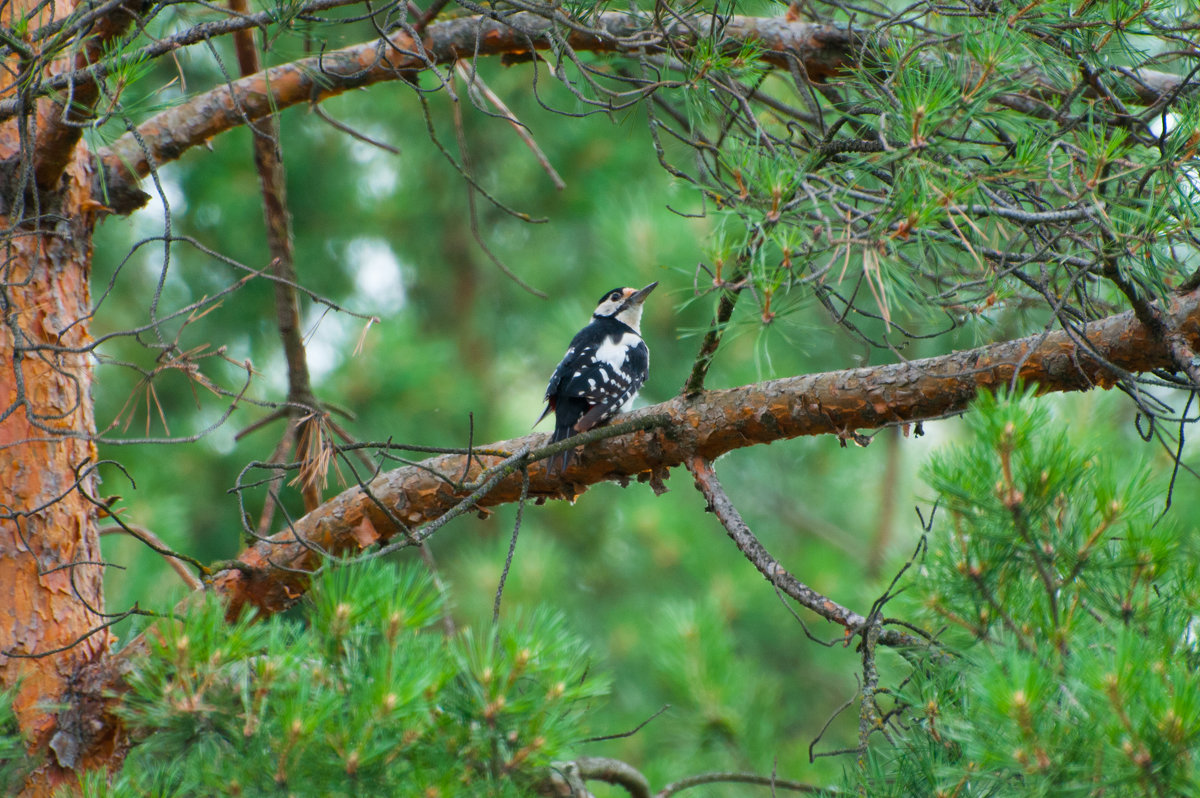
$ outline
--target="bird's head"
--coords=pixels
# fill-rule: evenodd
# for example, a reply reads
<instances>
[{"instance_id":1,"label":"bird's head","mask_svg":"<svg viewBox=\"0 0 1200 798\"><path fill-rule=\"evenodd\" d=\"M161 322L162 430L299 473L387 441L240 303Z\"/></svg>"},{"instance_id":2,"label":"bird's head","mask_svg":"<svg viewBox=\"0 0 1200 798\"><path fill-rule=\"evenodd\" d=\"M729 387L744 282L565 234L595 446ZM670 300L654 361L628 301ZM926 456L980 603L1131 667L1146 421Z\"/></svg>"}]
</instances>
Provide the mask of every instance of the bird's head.
<instances>
[{"instance_id":1,"label":"bird's head","mask_svg":"<svg viewBox=\"0 0 1200 798\"><path fill-rule=\"evenodd\" d=\"M640 289L636 289L628 287L612 289L602 296L593 314L594 318L610 317L615 318L635 330L640 332L640 322L644 301L658 284L654 282Z\"/></svg>"}]
</instances>

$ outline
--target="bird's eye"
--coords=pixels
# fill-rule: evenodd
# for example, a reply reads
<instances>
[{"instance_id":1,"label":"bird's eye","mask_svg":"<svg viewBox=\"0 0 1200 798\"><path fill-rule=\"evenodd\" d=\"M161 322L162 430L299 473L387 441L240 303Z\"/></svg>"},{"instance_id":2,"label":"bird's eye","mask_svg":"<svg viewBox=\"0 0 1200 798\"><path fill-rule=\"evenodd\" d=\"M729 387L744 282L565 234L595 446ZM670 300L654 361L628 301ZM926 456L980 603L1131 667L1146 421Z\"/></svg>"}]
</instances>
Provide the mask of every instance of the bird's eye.
<instances>
[{"instance_id":1,"label":"bird's eye","mask_svg":"<svg viewBox=\"0 0 1200 798\"><path fill-rule=\"evenodd\" d=\"M609 297L611 301L617 301L621 299L622 295L620 292L614 291Z\"/></svg>"}]
</instances>

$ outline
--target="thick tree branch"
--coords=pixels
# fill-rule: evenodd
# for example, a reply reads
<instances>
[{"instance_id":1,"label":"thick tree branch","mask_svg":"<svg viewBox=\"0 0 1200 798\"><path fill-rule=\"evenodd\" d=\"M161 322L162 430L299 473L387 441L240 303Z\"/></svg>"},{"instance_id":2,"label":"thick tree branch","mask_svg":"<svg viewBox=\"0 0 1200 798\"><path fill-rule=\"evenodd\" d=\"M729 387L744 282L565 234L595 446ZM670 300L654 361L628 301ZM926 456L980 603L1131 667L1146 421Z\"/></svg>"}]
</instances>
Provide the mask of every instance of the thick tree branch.
<instances>
[{"instance_id":1,"label":"thick tree branch","mask_svg":"<svg viewBox=\"0 0 1200 798\"><path fill-rule=\"evenodd\" d=\"M667 37L682 47L709 33L712 26L710 17L668 24L660 31L648 31L646 18L610 11L598 16L589 30L563 19L553 21L523 11L506 17L503 22L483 17L466 17L430 25L419 43L402 30L382 39L282 65L213 90L159 114L138 128L150 152L144 152L130 133L98 153L110 182L146 177L152 163L158 167L220 133L298 103L317 102L355 88L411 76L416 71L476 55L519 54L549 49L561 38L578 51L623 52L659 50ZM729 19L721 32L733 43L755 39L764 47L764 60L784 62L784 51L796 55L816 80L830 76L845 66L851 53L851 36L842 28L774 19L736 16Z\"/></svg>"},{"instance_id":2,"label":"thick tree branch","mask_svg":"<svg viewBox=\"0 0 1200 798\"><path fill-rule=\"evenodd\" d=\"M152 165L159 166L227 130L296 104L318 102L354 88L410 76L435 65L475 56L516 55L568 45L575 50L643 54L685 49L713 33L713 16L674 20L656 28L654 20L619 12L605 12L592 19L589 28L557 11L553 20L522 11L505 17L503 21L481 16L459 18L429 25L419 43L403 30L381 39L282 65L207 92L151 118L139 127L147 152L130 133L97 154L108 182L118 193L149 173ZM866 32L837 26L744 16L726 17L718 33L731 48L754 41L764 62L785 69L801 64L808 79L820 83L859 63ZM1143 70L1125 76L1138 101L1148 106L1179 93L1181 77ZM1002 103L1026 112L1042 114L1047 107L1043 99L1063 94L1046 79L1031 73L1029 82L1036 99L1014 96ZM125 214L137 208L118 202L114 209Z\"/></svg>"},{"instance_id":3,"label":"thick tree branch","mask_svg":"<svg viewBox=\"0 0 1200 798\"><path fill-rule=\"evenodd\" d=\"M529 493L535 496L572 498L594 483L650 474L656 477L696 456L711 460L733 449L806 435L849 434L856 430L938 418L964 410L979 391L1000 389L1017 377L1045 392L1086 390L1094 386L1111 387L1124 372L1145 372L1171 365L1171 355L1129 311L1086 325L1084 346L1073 332L1057 331L917 361L793 377L671 400L628 415L628 424L655 422L654 429L643 429L587 446L563 475L550 476L538 462L529 467ZM472 492L461 481L475 482L512 452L533 451L547 439L541 433L479 449L468 465L465 455L445 455L380 475L369 485L370 496L358 487L349 489L267 541L256 544L242 553L238 569L220 573L213 583L226 597L234 614L248 603L270 613L288 607L307 587L307 573L320 565L321 553L356 552L399 533L376 501L411 528L436 520ZM1200 344L1200 292L1192 292L1162 309L1166 319L1193 347ZM518 465L473 501L480 507L518 501L523 487Z\"/></svg>"}]
</instances>

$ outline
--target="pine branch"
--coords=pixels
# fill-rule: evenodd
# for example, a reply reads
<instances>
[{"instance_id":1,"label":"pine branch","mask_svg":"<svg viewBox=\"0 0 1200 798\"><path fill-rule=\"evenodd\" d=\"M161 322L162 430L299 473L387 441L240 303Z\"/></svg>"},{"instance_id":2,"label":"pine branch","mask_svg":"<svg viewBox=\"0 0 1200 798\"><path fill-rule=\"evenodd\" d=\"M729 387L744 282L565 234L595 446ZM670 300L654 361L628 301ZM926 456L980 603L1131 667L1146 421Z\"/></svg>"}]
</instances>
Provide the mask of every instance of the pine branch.
<instances>
[{"instance_id":1,"label":"pine branch","mask_svg":"<svg viewBox=\"0 0 1200 798\"><path fill-rule=\"evenodd\" d=\"M602 12L587 26L557 11L549 18L521 11L499 20L481 16L464 17L429 25L419 43L403 29L383 38L278 66L209 91L152 117L137 128L146 145L145 151L131 133L96 153L108 184L119 189L137 181L157 167L224 132L293 105L318 102L349 90L395 79L411 79L413 73L469 56L526 55L532 50L547 50L564 43L576 51L645 54L686 49L713 32L713 17L680 18L657 27L645 17L617 12ZM865 32L849 28L771 18L732 16L718 29L724 43L732 49L753 41L763 62L784 69L800 64L811 82L820 83L861 64ZM1148 105L1183 96L1184 80L1178 76L1143 70L1124 75L1138 102ZM1029 73L1030 96L1014 96L996 101L1027 113L1044 116L1046 100L1060 94L1045 77ZM126 214L141 207L130 202L116 205L115 211ZM14 110L0 101L0 118ZM964 80L969 81L974 72L966 68Z\"/></svg>"},{"instance_id":2,"label":"pine branch","mask_svg":"<svg viewBox=\"0 0 1200 798\"><path fill-rule=\"evenodd\" d=\"M595 483L636 477L654 482L667 470L698 456L710 460L738 448L807 435L832 434L866 440L855 431L934 419L962 412L980 391L1001 389L1018 378L1048 393L1112 387L1124 374L1171 367L1171 353L1130 311L1088 324L1081 339L1075 331L1056 331L916 361L798 376L674 399L630 414L613 427L593 430L595 441L585 447L563 474L549 475L539 461L529 464L529 496L573 499ZM474 498L472 506L483 507L515 502L522 496L522 466L561 450L564 446L545 447L546 434L534 434L478 448L468 464L463 454L444 455L382 474L370 486L370 496L357 486L342 493L282 532L242 552L238 568L218 574L213 587L225 594L234 615L247 603L269 613L284 609L306 590L308 573L321 565L319 552L351 554L361 551L356 531L365 524L375 528L382 543L398 533L376 501L411 527L435 522L488 481L495 484ZM1200 344L1200 291L1173 300L1162 312L1169 324L1194 347ZM528 451L527 457L503 456ZM505 474L494 469L503 463Z\"/></svg>"},{"instance_id":3,"label":"pine branch","mask_svg":"<svg viewBox=\"0 0 1200 798\"><path fill-rule=\"evenodd\" d=\"M472 55L489 56L550 49L561 36L575 49L602 52L629 52L659 49L668 37L679 47L707 34L711 27L710 19L671 23L658 31L646 30L649 21L633 15L611 12L599 15L590 29L559 15L554 21L522 11L499 20L482 17L466 17L430 25L419 43L402 29L388 37L293 62L221 86L157 115L138 127L149 151L145 152L130 133L98 153L110 184L136 180L195 146L225 131L299 103L318 102L351 89L406 77L417 71ZM851 40L846 31L828 26L749 17L731 17L722 31L732 41L759 40L765 48L764 59L782 61L784 51L802 60L815 79L831 76L848 62ZM123 213L134 209L116 208Z\"/></svg>"}]
</instances>

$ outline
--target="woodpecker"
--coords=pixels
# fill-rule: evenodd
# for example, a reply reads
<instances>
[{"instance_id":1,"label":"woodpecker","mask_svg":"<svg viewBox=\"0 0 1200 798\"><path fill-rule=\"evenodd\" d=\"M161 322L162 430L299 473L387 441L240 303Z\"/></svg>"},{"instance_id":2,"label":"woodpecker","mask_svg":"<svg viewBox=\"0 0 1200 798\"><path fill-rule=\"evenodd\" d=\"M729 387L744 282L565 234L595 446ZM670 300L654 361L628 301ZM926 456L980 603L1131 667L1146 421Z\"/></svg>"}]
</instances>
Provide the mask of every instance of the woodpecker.
<instances>
[{"instance_id":1,"label":"woodpecker","mask_svg":"<svg viewBox=\"0 0 1200 798\"><path fill-rule=\"evenodd\" d=\"M545 395L546 407L535 426L551 412L555 411L555 428L551 441L557 442L597 426L617 413L629 408L649 373L649 351L639 332L644 300L659 283L654 282L639 290L627 287L610 290L602 296L592 316L591 322L576 334L550 379ZM551 459L549 471L562 471L570 460L569 450Z\"/></svg>"}]
</instances>

